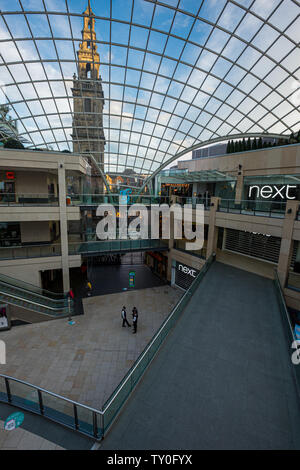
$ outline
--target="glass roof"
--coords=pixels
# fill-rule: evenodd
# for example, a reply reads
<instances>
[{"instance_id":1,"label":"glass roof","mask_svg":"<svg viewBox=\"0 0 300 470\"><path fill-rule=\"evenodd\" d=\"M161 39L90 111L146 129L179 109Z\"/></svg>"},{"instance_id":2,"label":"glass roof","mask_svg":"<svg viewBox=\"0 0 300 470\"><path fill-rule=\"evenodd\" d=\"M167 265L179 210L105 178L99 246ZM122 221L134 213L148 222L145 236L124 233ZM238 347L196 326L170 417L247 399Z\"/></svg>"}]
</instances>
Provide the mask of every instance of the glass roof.
<instances>
[{"instance_id":1,"label":"glass roof","mask_svg":"<svg viewBox=\"0 0 300 470\"><path fill-rule=\"evenodd\" d=\"M73 151L74 131L73 75L78 73L79 61L85 61L77 53L83 41L82 34L84 17L95 18L95 36L90 35L94 47L92 68L99 65L105 103L103 109L103 129L105 140L104 159L97 156L93 140L102 140L99 132L87 138L89 148L80 148L80 152L93 153L105 172L120 173L131 168L139 175L151 175L203 142L213 142L229 136L270 134L276 136L283 134L287 136L300 129L299 105L300 101L300 2L295 0L104 0L91 2L91 11L86 0L0 0L0 104L7 103L10 107L10 116L17 120L20 136L34 147ZM86 112L98 113L93 107ZM77 138L80 144L80 131Z\"/></svg>"},{"instance_id":2,"label":"glass roof","mask_svg":"<svg viewBox=\"0 0 300 470\"><path fill-rule=\"evenodd\" d=\"M160 173L158 177L161 183L185 183L202 182L202 181L206 182L229 181L231 182L236 180L238 178L236 176L232 176L217 170L206 170L189 172L185 170L178 170L174 171L170 170L165 170Z\"/></svg>"}]
</instances>

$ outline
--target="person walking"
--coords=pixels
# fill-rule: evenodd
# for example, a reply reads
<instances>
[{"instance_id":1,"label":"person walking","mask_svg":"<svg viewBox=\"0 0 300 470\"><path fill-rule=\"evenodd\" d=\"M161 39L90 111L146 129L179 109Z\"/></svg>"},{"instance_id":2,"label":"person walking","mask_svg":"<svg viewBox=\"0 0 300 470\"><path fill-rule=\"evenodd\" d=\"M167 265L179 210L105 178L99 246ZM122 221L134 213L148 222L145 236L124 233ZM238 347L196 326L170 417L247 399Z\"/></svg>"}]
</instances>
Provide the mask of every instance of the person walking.
<instances>
[{"instance_id":1,"label":"person walking","mask_svg":"<svg viewBox=\"0 0 300 470\"><path fill-rule=\"evenodd\" d=\"M126 323L128 327L132 327L131 326L128 321L127 318L126 308L127 307L123 306L121 314L123 320L122 327L126 327L125 326Z\"/></svg>"},{"instance_id":2,"label":"person walking","mask_svg":"<svg viewBox=\"0 0 300 470\"><path fill-rule=\"evenodd\" d=\"M72 289L71 287L68 293L68 297L72 300L74 300L74 293Z\"/></svg>"},{"instance_id":3,"label":"person walking","mask_svg":"<svg viewBox=\"0 0 300 470\"><path fill-rule=\"evenodd\" d=\"M137 323L138 317L137 313L134 313L133 316L133 333L134 335L137 331Z\"/></svg>"},{"instance_id":4,"label":"person walking","mask_svg":"<svg viewBox=\"0 0 300 470\"><path fill-rule=\"evenodd\" d=\"M92 285L90 281L88 279L87 284L87 295L90 296L91 296L92 292Z\"/></svg>"},{"instance_id":5,"label":"person walking","mask_svg":"<svg viewBox=\"0 0 300 470\"><path fill-rule=\"evenodd\" d=\"M138 311L136 307L134 306L132 310L132 315L133 317L135 313L138 318Z\"/></svg>"},{"instance_id":6,"label":"person walking","mask_svg":"<svg viewBox=\"0 0 300 470\"><path fill-rule=\"evenodd\" d=\"M137 331L138 312L136 307L133 307L132 313L133 319L133 333L134 335Z\"/></svg>"}]
</instances>

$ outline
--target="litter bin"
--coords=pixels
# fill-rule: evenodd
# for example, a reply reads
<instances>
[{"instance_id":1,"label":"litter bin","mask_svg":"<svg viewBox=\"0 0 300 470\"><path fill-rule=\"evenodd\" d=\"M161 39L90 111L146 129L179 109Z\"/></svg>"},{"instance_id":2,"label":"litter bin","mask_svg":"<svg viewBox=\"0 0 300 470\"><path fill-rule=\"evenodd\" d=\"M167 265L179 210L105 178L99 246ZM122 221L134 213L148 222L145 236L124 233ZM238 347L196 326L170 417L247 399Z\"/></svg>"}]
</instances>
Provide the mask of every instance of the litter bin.
<instances>
[{"instance_id":1,"label":"litter bin","mask_svg":"<svg viewBox=\"0 0 300 470\"><path fill-rule=\"evenodd\" d=\"M71 205L71 197L67 196L66 199L66 204L67 206Z\"/></svg>"}]
</instances>

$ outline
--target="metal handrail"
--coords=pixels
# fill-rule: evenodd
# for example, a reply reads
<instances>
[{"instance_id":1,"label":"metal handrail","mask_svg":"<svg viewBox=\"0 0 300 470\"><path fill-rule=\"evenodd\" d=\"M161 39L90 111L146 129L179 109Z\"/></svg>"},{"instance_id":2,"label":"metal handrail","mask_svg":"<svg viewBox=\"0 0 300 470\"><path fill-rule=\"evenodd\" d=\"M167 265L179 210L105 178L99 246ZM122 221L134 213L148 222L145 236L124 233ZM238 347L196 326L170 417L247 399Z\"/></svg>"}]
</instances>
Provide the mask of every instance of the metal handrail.
<instances>
[{"instance_id":1,"label":"metal handrail","mask_svg":"<svg viewBox=\"0 0 300 470\"><path fill-rule=\"evenodd\" d=\"M47 297L47 296L48 295L43 295L44 291L47 294L47 293L56 297L61 297L61 299L52 299L50 300L57 301L63 300L66 298L66 294L62 293L58 293L46 290L34 285L27 282L10 277L1 273L0 276L0 283L2 282L7 284L8 285L12 284L11 285L15 288L17 288L28 292L31 293L35 290L39 290L41 292L39 293L34 292L34 294L38 296ZM20 283L24 285L26 287L17 286L13 283Z\"/></svg>"},{"instance_id":2,"label":"metal handrail","mask_svg":"<svg viewBox=\"0 0 300 470\"><path fill-rule=\"evenodd\" d=\"M286 304L283 291L278 275L277 270L275 270L274 283L279 303L280 312L284 318L282 318L283 322L287 320L288 326L288 332L285 328L285 332L288 336L288 342L292 341L292 345L290 342L290 346L296 348L298 359L300 356L300 347L299 340L296 339L293 327L292 326ZM294 379L299 399L300 397L300 373L299 364L292 364L292 372Z\"/></svg>"},{"instance_id":3,"label":"metal handrail","mask_svg":"<svg viewBox=\"0 0 300 470\"><path fill-rule=\"evenodd\" d=\"M0 373L0 377L9 379L10 380L20 383L33 388L47 394L60 399L64 401L68 402L89 410L90 411L96 412L102 414L103 414L103 411L90 407L87 405L82 404L71 399L67 398L55 393L30 383L14 377L8 376Z\"/></svg>"},{"instance_id":4,"label":"metal handrail","mask_svg":"<svg viewBox=\"0 0 300 470\"><path fill-rule=\"evenodd\" d=\"M280 283L277 270L275 270L275 278L274 280L275 286L281 302L282 307L283 306L286 319L287 319L291 335L294 340L296 340L294 333L294 331L291 324L289 314L287 309L285 300L281 284Z\"/></svg>"},{"instance_id":5,"label":"metal handrail","mask_svg":"<svg viewBox=\"0 0 300 470\"><path fill-rule=\"evenodd\" d=\"M236 202L235 199L229 199L221 198L220 201L220 203L224 202L224 201L232 203L236 205L240 205L243 203L263 204L271 204L286 205L286 202L288 201L274 201L269 199L267 200L245 200L243 199Z\"/></svg>"},{"instance_id":6,"label":"metal handrail","mask_svg":"<svg viewBox=\"0 0 300 470\"><path fill-rule=\"evenodd\" d=\"M12 289L28 294L34 297L37 297L41 299L45 299L45 301L48 301L54 303L62 303L66 302L67 298L67 296L65 296L60 299L56 299L46 296L48 295L43 295L18 286L12 285L3 281L0 278L0 291L6 295L9 295L13 297L18 298L17 296L11 293L6 293L3 288L7 286ZM26 299L25 299L32 303L34 303L33 301Z\"/></svg>"},{"instance_id":7,"label":"metal handrail","mask_svg":"<svg viewBox=\"0 0 300 470\"><path fill-rule=\"evenodd\" d=\"M221 199L218 206L218 212L235 213L239 213L242 215L247 215L266 214L265 217L270 217L274 214L284 214L286 209L286 201L259 200L240 200L236 202L235 199ZM246 205L252 206L254 207L245 207ZM267 207L263 207L264 204Z\"/></svg>"},{"instance_id":8,"label":"metal handrail","mask_svg":"<svg viewBox=\"0 0 300 470\"><path fill-rule=\"evenodd\" d=\"M32 206L47 205L55 207L59 205L59 197L48 193L0 193L0 206L5 206L9 207L12 206ZM20 201L20 199L28 199L28 200L32 199L32 202ZM34 203L34 198L36 200ZM41 200L45 200L42 202Z\"/></svg>"},{"instance_id":9,"label":"metal handrail","mask_svg":"<svg viewBox=\"0 0 300 470\"><path fill-rule=\"evenodd\" d=\"M14 246L0 247L0 259L4 260L7 259L19 259L40 258L51 257L55 256L57 257L61 256L61 244L37 244L35 245L24 245ZM15 249L17 254L18 250L20 250L16 258L12 255L7 257L2 257L2 254L9 253L9 250L14 251ZM51 248L55 250L58 248L59 250L58 252L54 251L43 254L42 250L47 248L49 249ZM30 250L35 250L39 256L35 256L27 252Z\"/></svg>"},{"instance_id":10,"label":"metal handrail","mask_svg":"<svg viewBox=\"0 0 300 470\"><path fill-rule=\"evenodd\" d=\"M25 299L12 294L11 293L3 292L0 286L0 294L19 300L23 302L27 302L27 303L51 310L55 311L59 310L63 310L67 309L67 313L69 311L68 307L66 305L61 307L51 307L47 305L43 304L40 304L31 300ZM56 301L54 300L54 302L58 302Z\"/></svg>"},{"instance_id":11,"label":"metal handrail","mask_svg":"<svg viewBox=\"0 0 300 470\"><path fill-rule=\"evenodd\" d=\"M1 401L42 416L52 421L67 427L88 436L99 440L103 438L103 411L91 407L67 398L60 395L27 382L4 374L0 374L0 378L4 379L6 390L6 394L7 400L0 400ZM10 389L10 381L24 385L37 392L38 400L37 406L38 404L39 413L36 409L26 405L25 403L21 405L13 399L13 395ZM63 422L47 413L46 412L43 399L43 394L48 395L64 403L68 403L73 405L73 414L72 416L61 413L57 410L46 407L50 410L60 414L72 420L72 424L67 424L65 421ZM92 424L84 422L78 419L78 409L83 409L91 412L93 417ZM101 421L101 426L99 430L96 416L100 415ZM89 426L92 428L92 432L87 431L82 425ZM17 400L21 398L16 396Z\"/></svg>"}]
</instances>

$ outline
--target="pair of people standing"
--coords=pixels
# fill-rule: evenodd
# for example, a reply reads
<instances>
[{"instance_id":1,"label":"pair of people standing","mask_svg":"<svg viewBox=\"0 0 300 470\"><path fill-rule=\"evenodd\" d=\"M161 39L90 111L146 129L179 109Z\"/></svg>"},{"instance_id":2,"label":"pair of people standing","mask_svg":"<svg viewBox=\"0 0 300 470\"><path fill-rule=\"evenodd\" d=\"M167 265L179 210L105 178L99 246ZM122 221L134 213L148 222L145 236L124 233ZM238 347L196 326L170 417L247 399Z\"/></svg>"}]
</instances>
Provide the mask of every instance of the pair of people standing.
<instances>
[{"instance_id":1,"label":"pair of people standing","mask_svg":"<svg viewBox=\"0 0 300 470\"><path fill-rule=\"evenodd\" d=\"M132 311L132 313L133 321L132 319L133 325L133 333L134 335L137 331L137 328L138 312L135 306ZM127 307L123 306L121 314L123 321L122 327L126 327L125 326L126 323L128 327L131 327L127 319L127 315L126 308Z\"/></svg>"}]
</instances>

